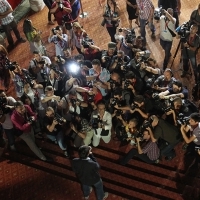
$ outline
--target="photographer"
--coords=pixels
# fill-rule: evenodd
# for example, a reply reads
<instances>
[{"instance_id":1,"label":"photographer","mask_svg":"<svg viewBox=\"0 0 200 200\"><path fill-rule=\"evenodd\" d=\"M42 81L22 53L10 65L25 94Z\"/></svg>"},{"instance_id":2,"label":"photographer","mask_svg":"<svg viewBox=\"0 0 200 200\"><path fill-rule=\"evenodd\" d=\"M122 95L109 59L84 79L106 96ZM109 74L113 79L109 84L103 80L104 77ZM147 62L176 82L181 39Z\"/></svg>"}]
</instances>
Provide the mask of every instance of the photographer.
<instances>
[{"instance_id":1,"label":"photographer","mask_svg":"<svg viewBox=\"0 0 200 200\"><path fill-rule=\"evenodd\" d=\"M188 97L188 90L184 87L183 87L181 82L178 80L177 80L173 82L172 87L167 90L163 92L159 93L159 97L162 99L169 99L173 97L180 97L184 99L187 99Z\"/></svg>"},{"instance_id":2,"label":"photographer","mask_svg":"<svg viewBox=\"0 0 200 200\"><path fill-rule=\"evenodd\" d=\"M87 97L86 95L86 102L91 105L93 110L96 110L97 108L97 106L96 106L98 102L99 101L103 99L101 98L103 98L101 93L99 89L94 85L93 84L92 88L88 88L78 87L77 86L76 91L80 93L81 92L82 92L86 93Z\"/></svg>"},{"instance_id":3,"label":"photographer","mask_svg":"<svg viewBox=\"0 0 200 200\"><path fill-rule=\"evenodd\" d=\"M200 117L199 113L194 113L190 115L189 124L190 125L184 124L182 125L180 131L181 129L181 133L185 142L188 144L186 156L193 156L195 157L195 161L191 167L192 170L195 171L198 169L198 164L199 156L197 151L200 149L200 122ZM187 136L187 132L189 131L190 133L190 137Z\"/></svg>"},{"instance_id":4,"label":"photographer","mask_svg":"<svg viewBox=\"0 0 200 200\"><path fill-rule=\"evenodd\" d=\"M164 72L164 74L160 76L155 80L153 85L152 88L158 91L164 92L165 91L172 87L173 83L176 79L173 77L173 73L172 73L171 69L167 68Z\"/></svg>"},{"instance_id":5,"label":"photographer","mask_svg":"<svg viewBox=\"0 0 200 200\"><path fill-rule=\"evenodd\" d=\"M117 48L116 43L112 42L109 42L108 45L108 50L102 50L101 61L103 69L104 68L109 69L109 68L112 63L113 56L117 54Z\"/></svg>"},{"instance_id":6,"label":"photographer","mask_svg":"<svg viewBox=\"0 0 200 200\"><path fill-rule=\"evenodd\" d=\"M110 113L106 111L105 103L103 101L99 101L97 105L97 110L93 112L91 116L91 120L92 128L95 129L94 135L93 137L93 141L92 143L94 147L97 147L99 145L101 137L105 143L109 143L111 139L111 134L112 122L112 118Z\"/></svg>"},{"instance_id":7,"label":"photographer","mask_svg":"<svg viewBox=\"0 0 200 200\"><path fill-rule=\"evenodd\" d=\"M200 4L198 4L198 8L194 10L193 11L190 16L190 23L193 24L197 24L198 26L198 30L197 34L200 35Z\"/></svg>"},{"instance_id":8,"label":"photographer","mask_svg":"<svg viewBox=\"0 0 200 200\"><path fill-rule=\"evenodd\" d=\"M86 60L88 60L92 62L92 60L96 59L100 59L100 48L97 46L93 44L95 43L88 41L89 42L82 40L81 48L81 52L83 53L85 61ZM82 43L84 42L85 44Z\"/></svg>"},{"instance_id":9,"label":"photographer","mask_svg":"<svg viewBox=\"0 0 200 200\"><path fill-rule=\"evenodd\" d=\"M88 81L92 81L95 86L101 91L102 96L106 96L107 92L106 93L107 86L106 82L110 79L110 75L109 71L102 67L101 68L101 64L99 60L95 59L92 62L92 69L89 70L89 76L86 76L87 80Z\"/></svg>"},{"instance_id":10,"label":"photographer","mask_svg":"<svg viewBox=\"0 0 200 200\"><path fill-rule=\"evenodd\" d=\"M45 156L43 154L40 150L36 145L35 143L35 139L33 130L32 126L32 122L36 120L36 116L28 105L24 105L21 101L17 101L15 104L15 109L12 114L11 116L11 120L16 130L15 129L15 134L21 138L23 140L24 140L29 147L41 160L46 161L52 161L52 159L48 158Z\"/></svg>"},{"instance_id":11,"label":"photographer","mask_svg":"<svg viewBox=\"0 0 200 200\"><path fill-rule=\"evenodd\" d=\"M54 14L56 20L59 26L62 26L63 24L63 17L65 16L69 16L69 18L71 18L70 14L72 11L70 4L68 1L59 0L55 0L51 7L50 12L52 14Z\"/></svg>"},{"instance_id":12,"label":"photographer","mask_svg":"<svg viewBox=\"0 0 200 200\"><path fill-rule=\"evenodd\" d=\"M41 55L38 51L34 51L33 53L34 57L30 62L29 72L37 81L37 83L42 84L44 88L46 87L46 83L48 80L48 75L50 70L49 67L51 63L51 60L46 56L41 56Z\"/></svg>"},{"instance_id":13,"label":"photographer","mask_svg":"<svg viewBox=\"0 0 200 200\"><path fill-rule=\"evenodd\" d=\"M44 114L47 108L48 106L49 108L49 106L53 108L55 112L57 112L58 104L59 106L60 97L55 95L54 94L54 90L52 86L48 86L46 87L45 88L45 94L43 95L41 95L40 99L42 104L43 110L41 110L41 114L43 118L44 116Z\"/></svg>"},{"instance_id":14,"label":"photographer","mask_svg":"<svg viewBox=\"0 0 200 200\"><path fill-rule=\"evenodd\" d=\"M136 137L137 145L137 150L136 148L132 148L126 155L126 156L121 159L120 162L121 165L125 165L129 162L130 158L131 160L134 156L137 157L143 161L150 164L154 163L158 163L159 161L158 159L160 155L160 151L158 147L156 142L154 141L152 141L150 133L151 131L151 129L149 128L142 131L142 138L138 137ZM141 147L140 141L144 142L143 146Z\"/></svg>"},{"instance_id":15,"label":"photographer","mask_svg":"<svg viewBox=\"0 0 200 200\"><path fill-rule=\"evenodd\" d=\"M124 65L126 65L130 60L129 56L125 55L123 51L122 50L118 50L117 53L117 55L115 56L113 56L113 61L110 67L109 66L109 71L112 72L114 70L120 72L118 73L123 73L123 69Z\"/></svg>"},{"instance_id":16,"label":"photographer","mask_svg":"<svg viewBox=\"0 0 200 200\"><path fill-rule=\"evenodd\" d=\"M139 125L141 125L145 119L148 119L151 113L152 114L154 112L152 103L147 97L146 99L141 95L136 95L133 100L133 105L132 103L130 112L132 113L131 115L132 117L136 117L138 120Z\"/></svg>"},{"instance_id":17,"label":"photographer","mask_svg":"<svg viewBox=\"0 0 200 200\"><path fill-rule=\"evenodd\" d=\"M63 150L65 156L68 157L69 157L67 150L66 139L62 130L62 125L67 121L63 118L60 117L62 116L57 115L52 107L48 107L46 110L46 114L43 120L44 120L44 126L47 138L48 138L53 142L56 144L58 144L61 150Z\"/></svg>"},{"instance_id":18,"label":"photographer","mask_svg":"<svg viewBox=\"0 0 200 200\"><path fill-rule=\"evenodd\" d=\"M88 121L86 119L82 118L78 115L75 115L74 120L71 121L70 127L73 132L71 137L73 138L74 145L75 147L79 147L84 144L88 146L91 142L92 136L93 138L94 130L91 126L90 126Z\"/></svg>"},{"instance_id":19,"label":"photographer","mask_svg":"<svg viewBox=\"0 0 200 200\"><path fill-rule=\"evenodd\" d=\"M68 45L68 36L67 34L63 34L62 32L62 28L59 26L56 27L51 30L50 29L50 34L48 38L48 42L50 43L54 43L55 47L56 56L60 56L59 55L63 56L64 54L63 49L67 47Z\"/></svg>"},{"instance_id":20,"label":"photographer","mask_svg":"<svg viewBox=\"0 0 200 200\"><path fill-rule=\"evenodd\" d=\"M88 118L87 114L89 113L83 111L88 108L88 103L84 102L83 98L82 97L79 93L74 90L71 90L69 93L62 98L59 105L62 109L66 109L66 107L69 107L69 111L73 116L73 113L76 114L80 115L81 117Z\"/></svg>"},{"instance_id":21,"label":"photographer","mask_svg":"<svg viewBox=\"0 0 200 200\"><path fill-rule=\"evenodd\" d=\"M14 143L15 143L15 136L14 132L15 132L12 121L11 120L11 114L14 109L15 102L16 102L14 98L10 96L7 97L4 91L5 90L0 90L0 123L1 123L5 133L8 140L8 143L10 150L15 151L16 151Z\"/></svg>"},{"instance_id":22,"label":"photographer","mask_svg":"<svg viewBox=\"0 0 200 200\"><path fill-rule=\"evenodd\" d=\"M164 50L165 52L165 56L163 66L163 70L165 70L168 64L168 63L171 53L170 53L172 45L173 40L173 36L171 32L175 32L175 28L176 20L177 19L173 18L173 10L172 8L168 8L167 11L164 9L162 9L162 14L160 18L160 44Z\"/></svg>"},{"instance_id":23,"label":"photographer","mask_svg":"<svg viewBox=\"0 0 200 200\"><path fill-rule=\"evenodd\" d=\"M138 129L137 128L138 122L136 118L133 118L128 121L128 123L125 121L124 120L121 115L116 117L121 121L122 124L120 124L115 128L116 136L121 142L125 142L126 141L130 142L131 145L136 145L136 134L138 133Z\"/></svg>"},{"instance_id":24,"label":"photographer","mask_svg":"<svg viewBox=\"0 0 200 200\"><path fill-rule=\"evenodd\" d=\"M185 40L183 43L182 55L183 61L183 70L182 77L185 77L188 72L189 68L189 62L190 60L193 70L193 71L195 78L196 84L198 81L197 73L198 75L197 64L196 57L197 51L200 45L200 42L198 34L197 36L198 29L198 25L195 24L191 26L190 29L189 33L186 32L185 35Z\"/></svg>"},{"instance_id":25,"label":"photographer","mask_svg":"<svg viewBox=\"0 0 200 200\"><path fill-rule=\"evenodd\" d=\"M131 71L129 71L129 72L125 74L125 80L123 84L123 88L126 89L130 89L128 90L132 91L133 95L139 94L143 94L144 90L144 84L142 80L142 79L137 76Z\"/></svg>"},{"instance_id":26,"label":"photographer","mask_svg":"<svg viewBox=\"0 0 200 200\"><path fill-rule=\"evenodd\" d=\"M163 156L165 156L165 160L171 161L176 155L174 148L179 142L181 138L180 137L180 131L173 125L169 123L162 119L159 119L157 116L153 115L150 118L151 121L152 131L150 131L150 133L152 141L156 142L157 141L159 149L160 149L162 157Z\"/></svg>"}]
</instances>

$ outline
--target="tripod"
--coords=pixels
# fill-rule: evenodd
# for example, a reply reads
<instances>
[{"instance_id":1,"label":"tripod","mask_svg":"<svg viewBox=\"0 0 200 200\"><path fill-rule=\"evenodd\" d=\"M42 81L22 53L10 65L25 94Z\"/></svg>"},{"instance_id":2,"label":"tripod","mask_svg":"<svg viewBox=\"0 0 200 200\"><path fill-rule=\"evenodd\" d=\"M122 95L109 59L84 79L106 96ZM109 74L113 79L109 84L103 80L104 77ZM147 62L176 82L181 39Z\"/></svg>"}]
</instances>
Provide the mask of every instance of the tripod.
<instances>
[{"instance_id":1,"label":"tripod","mask_svg":"<svg viewBox=\"0 0 200 200\"><path fill-rule=\"evenodd\" d=\"M171 64L170 69L172 68L174 61L176 57L179 49L182 43L181 38L178 44L176 51L175 51L175 54L174 53L173 59ZM182 60L182 51L181 51L180 64ZM186 74L190 75L191 77L192 73L191 72L188 72ZM176 71L180 71L181 70L181 71L185 71L183 69L180 68L180 69L177 70ZM182 49L181 50L182 50ZM183 77L182 77L183 78Z\"/></svg>"}]
</instances>

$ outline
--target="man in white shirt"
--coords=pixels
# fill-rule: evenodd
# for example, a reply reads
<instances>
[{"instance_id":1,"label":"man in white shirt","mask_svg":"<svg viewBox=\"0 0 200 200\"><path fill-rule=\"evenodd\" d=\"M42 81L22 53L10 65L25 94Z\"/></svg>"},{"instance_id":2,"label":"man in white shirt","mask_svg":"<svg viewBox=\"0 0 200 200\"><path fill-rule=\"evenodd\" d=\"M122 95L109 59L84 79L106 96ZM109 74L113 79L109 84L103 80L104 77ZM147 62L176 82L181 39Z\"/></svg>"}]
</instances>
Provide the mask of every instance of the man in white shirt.
<instances>
[{"instance_id":1,"label":"man in white shirt","mask_svg":"<svg viewBox=\"0 0 200 200\"><path fill-rule=\"evenodd\" d=\"M110 113L106 111L105 107L105 103L101 101L99 101L97 105L97 110L92 113L91 117L91 121L93 129L95 129L93 137L93 143L92 143L94 147L98 146L100 142L101 137L102 139L105 143L109 143L111 139L111 135L112 121L112 117Z\"/></svg>"},{"instance_id":2,"label":"man in white shirt","mask_svg":"<svg viewBox=\"0 0 200 200\"><path fill-rule=\"evenodd\" d=\"M26 40L21 37L19 32L17 28L17 24L14 19L14 16L12 14L13 10L10 4L5 0L0 0L0 24L1 24L4 31L6 35L8 41L9 47L8 45L7 49L10 50L14 48L14 42L11 33L11 31L12 29L16 37L19 42L26 42Z\"/></svg>"},{"instance_id":3,"label":"man in white shirt","mask_svg":"<svg viewBox=\"0 0 200 200\"><path fill-rule=\"evenodd\" d=\"M170 56L171 46L172 48L173 37L170 31L175 32L175 28L176 20L173 16L173 10L172 8L168 8L167 11L163 9L163 15L161 15L160 20L160 44L164 50L165 52L165 56L163 66L163 70L165 70L167 66Z\"/></svg>"}]
</instances>

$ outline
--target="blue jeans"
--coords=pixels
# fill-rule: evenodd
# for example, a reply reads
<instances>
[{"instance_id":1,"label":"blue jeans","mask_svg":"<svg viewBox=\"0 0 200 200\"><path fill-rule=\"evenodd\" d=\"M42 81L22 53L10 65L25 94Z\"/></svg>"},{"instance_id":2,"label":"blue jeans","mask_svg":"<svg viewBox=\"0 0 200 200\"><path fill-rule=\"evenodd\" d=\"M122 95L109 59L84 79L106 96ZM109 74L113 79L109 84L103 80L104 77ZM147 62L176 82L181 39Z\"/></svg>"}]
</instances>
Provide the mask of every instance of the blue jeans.
<instances>
[{"instance_id":1,"label":"blue jeans","mask_svg":"<svg viewBox=\"0 0 200 200\"><path fill-rule=\"evenodd\" d=\"M146 30L145 29L147 20L146 20L139 18L140 24L140 30L141 34L140 32L141 36L144 38L144 42L146 45ZM150 29L152 32L153 34L155 31L155 27L153 23L148 23L148 25Z\"/></svg>"},{"instance_id":2,"label":"blue jeans","mask_svg":"<svg viewBox=\"0 0 200 200\"><path fill-rule=\"evenodd\" d=\"M104 193L103 187L103 183L101 179L100 178L99 182L95 183L94 186L96 191L97 199L98 200L103 200L105 194ZM84 192L84 197L88 197L90 193L91 186L86 185L82 184L83 194Z\"/></svg>"},{"instance_id":3,"label":"blue jeans","mask_svg":"<svg viewBox=\"0 0 200 200\"><path fill-rule=\"evenodd\" d=\"M64 134L61 130L56 136L50 135L47 134L47 138L48 138L52 141L57 141L59 146L63 151L67 149L67 146L65 140Z\"/></svg>"},{"instance_id":4,"label":"blue jeans","mask_svg":"<svg viewBox=\"0 0 200 200\"><path fill-rule=\"evenodd\" d=\"M165 56L164 60L163 67L166 68L170 57L170 53L172 45L172 41L165 41L161 39L160 40L160 44L164 50L165 52Z\"/></svg>"},{"instance_id":5,"label":"blue jeans","mask_svg":"<svg viewBox=\"0 0 200 200\"><path fill-rule=\"evenodd\" d=\"M14 145L15 141L14 129L13 128L11 129L4 129L6 136L7 137L9 146L10 146Z\"/></svg>"}]
</instances>

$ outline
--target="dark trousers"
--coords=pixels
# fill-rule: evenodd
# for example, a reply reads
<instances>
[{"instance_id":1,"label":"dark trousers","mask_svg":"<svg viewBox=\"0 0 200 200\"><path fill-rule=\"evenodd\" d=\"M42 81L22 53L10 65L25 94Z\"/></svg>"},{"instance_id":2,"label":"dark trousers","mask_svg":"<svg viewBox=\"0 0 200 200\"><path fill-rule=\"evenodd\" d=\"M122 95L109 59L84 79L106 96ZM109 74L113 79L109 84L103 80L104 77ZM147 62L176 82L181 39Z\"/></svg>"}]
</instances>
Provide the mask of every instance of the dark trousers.
<instances>
[{"instance_id":1,"label":"dark trousers","mask_svg":"<svg viewBox=\"0 0 200 200\"><path fill-rule=\"evenodd\" d=\"M103 188L103 183L101 179L100 180L92 186L96 187L95 188L96 193L97 197L97 200L103 200L105 194ZM91 186L86 185L82 184L83 194L84 192L84 197L88 197L90 193L90 190Z\"/></svg>"},{"instance_id":2,"label":"dark trousers","mask_svg":"<svg viewBox=\"0 0 200 200\"><path fill-rule=\"evenodd\" d=\"M15 142L14 128L13 130L13 128L11 129L4 129L6 136L7 137L9 146L13 146Z\"/></svg>"},{"instance_id":3,"label":"dark trousers","mask_svg":"<svg viewBox=\"0 0 200 200\"><path fill-rule=\"evenodd\" d=\"M106 27L111 39L111 42L115 42L116 43L115 37L114 37L116 33L116 27Z\"/></svg>"},{"instance_id":4,"label":"dark trousers","mask_svg":"<svg viewBox=\"0 0 200 200\"><path fill-rule=\"evenodd\" d=\"M172 41L165 41L161 39L160 40L160 44L164 50L165 52L165 56L163 66L164 70L166 68L170 57L170 53L172 45Z\"/></svg>"},{"instance_id":5,"label":"dark trousers","mask_svg":"<svg viewBox=\"0 0 200 200\"><path fill-rule=\"evenodd\" d=\"M19 32L17 28L17 24L14 19L12 22L6 25L2 25L2 27L6 35L9 45L13 45L14 43L11 33L11 31L12 29L17 39L20 40L21 37Z\"/></svg>"},{"instance_id":6,"label":"dark trousers","mask_svg":"<svg viewBox=\"0 0 200 200\"><path fill-rule=\"evenodd\" d=\"M150 164L153 163L155 163L155 160L150 160L148 156L145 154L139 154L137 149L133 148L126 154L126 156L121 159L120 164L122 165L126 165L129 161L131 159L135 156L142 160L143 161Z\"/></svg>"},{"instance_id":7,"label":"dark trousers","mask_svg":"<svg viewBox=\"0 0 200 200\"><path fill-rule=\"evenodd\" d=\"M43 1L48 8L49 9L48 14L48 21L51 21L51 16L52 14L50 12L51 7L53 3L53 1L51 0L43 0Z\"/></svg>"}]
</instances>

